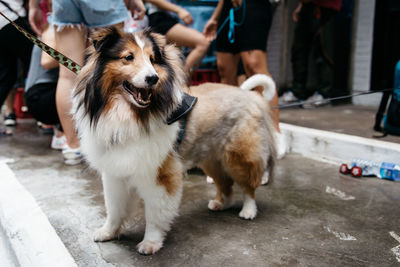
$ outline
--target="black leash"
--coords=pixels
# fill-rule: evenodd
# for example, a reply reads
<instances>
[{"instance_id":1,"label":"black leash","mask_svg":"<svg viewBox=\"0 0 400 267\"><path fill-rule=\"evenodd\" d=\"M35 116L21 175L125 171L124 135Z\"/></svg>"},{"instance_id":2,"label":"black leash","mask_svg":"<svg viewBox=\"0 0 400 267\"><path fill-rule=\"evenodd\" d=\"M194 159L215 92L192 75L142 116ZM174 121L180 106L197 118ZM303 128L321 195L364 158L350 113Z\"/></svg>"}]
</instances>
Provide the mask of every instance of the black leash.
<instances>
[{"instance_id":1,"label":"black leash","mask_svg":"<svg viewBox=\"0 0 400 267\"><path fill-rule=\"evenodd\" d=\"M308 100L302 101L298 101L294 103L287 104L270 107L273 109L281 109L293 107L297 107L297 106L301 107L305 104L312 104L320 102L332 102L338 100L345 99L357 96L372 94L376 93L380 93L394 90L394 88L389 88L385 89L382 89L384 90L365 92L357 93L349 95L334 97L316 101L306 101Z\"/></svg>"},{"instance_id":2,"label":"black leash","mask_svg":"<svg viewBox=\"0 0 400 267\"><path fill-rule=\"evenodd\" d=\"M44 43L35 36L31 34L11 20L1 12L0 11L0 15L4 17L7 20L20 32L27 38L36 45L43 51L50 55L52 57L61 64L70 70L77 74L78 74L81 68L81 66L79 65L71 59L64 55L60 52L49 46Z\"/></svg>"}]
</instances>

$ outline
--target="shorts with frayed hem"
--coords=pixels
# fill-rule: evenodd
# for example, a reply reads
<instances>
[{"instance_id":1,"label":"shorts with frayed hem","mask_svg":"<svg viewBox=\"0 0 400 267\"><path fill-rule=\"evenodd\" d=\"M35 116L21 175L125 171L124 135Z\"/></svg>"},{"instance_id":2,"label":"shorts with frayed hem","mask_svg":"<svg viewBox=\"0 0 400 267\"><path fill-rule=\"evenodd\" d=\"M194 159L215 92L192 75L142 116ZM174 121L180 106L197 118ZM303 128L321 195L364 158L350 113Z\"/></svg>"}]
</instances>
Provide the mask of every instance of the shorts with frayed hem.
<instances>
[{"instance_id":1,"label":"shorts with frayed hem","mask_svg":"<svg viewBox=\"0 0 400 267\"><path fill-rule=\"evenodd\" d=\"M128 19L128 11L123 0L52 0L52 12L49 18L49 22L54 25L60 30L66 26L78 26L83 25L89 28L103 27L118 24Z\"/></svg>"}]
</instances>

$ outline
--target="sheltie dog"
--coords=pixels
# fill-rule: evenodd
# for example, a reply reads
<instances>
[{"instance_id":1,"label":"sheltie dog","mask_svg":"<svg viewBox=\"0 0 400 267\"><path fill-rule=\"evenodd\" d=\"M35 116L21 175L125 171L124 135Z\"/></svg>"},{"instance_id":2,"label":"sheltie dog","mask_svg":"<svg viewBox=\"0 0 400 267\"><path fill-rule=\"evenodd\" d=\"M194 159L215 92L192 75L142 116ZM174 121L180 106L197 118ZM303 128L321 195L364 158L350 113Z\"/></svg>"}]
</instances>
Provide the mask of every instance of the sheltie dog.
<instances>
[{"instance_id":1,"label":"sheltie dog","mask_svg":"<svg viewBox=\"0 0 400 267\"><path fill-rule=\"evenodd\" d=\"M159 250L174 218L178 213L182 191L182 177L187 169L197 166L214 179L217 189L216 198L209 201L208 208L212 210L222 210L232 206L232 186L235 181L243 190L244 202L239 217L252 220L256 215L255 190L260 185L263 175L271 175L275 159L275 145L273 137L273 128L269 113L268 101L258 93L249 91L250 87L264 85L265 91L273 95L275 88L272 80L264 75L250 78L242 90L236 87L218 84L205 84L188 89L180 52L174 45L168 44L163 36L149 31L127 34L115 28L106 28L93 33L91 37L93 44L88 50L86 63L78 76L72 97L73 106L72 111L81 142L81 149L88 163L101 174L107 215L104 225L94 232L94 241L106 241L118 237L123 223L130 213L132 198L139 197L144 201L146 226L143 240L137 247L140 254L153 254ZM183 100L184 92L198 97L197 103L186 118L186 127L179 147L175 147L181 123L177 121L169 125L165 122L171 114L177 110Z\"/></svg>"}]
</instances>

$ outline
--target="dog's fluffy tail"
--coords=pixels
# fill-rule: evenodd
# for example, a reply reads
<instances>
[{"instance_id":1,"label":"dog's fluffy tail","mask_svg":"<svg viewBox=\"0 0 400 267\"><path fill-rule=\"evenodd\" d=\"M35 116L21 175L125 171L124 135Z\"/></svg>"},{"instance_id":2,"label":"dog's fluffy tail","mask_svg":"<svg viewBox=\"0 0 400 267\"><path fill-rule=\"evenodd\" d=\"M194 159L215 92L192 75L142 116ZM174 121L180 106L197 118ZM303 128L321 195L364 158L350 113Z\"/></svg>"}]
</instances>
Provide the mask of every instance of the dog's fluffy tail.
<instances>
[{"instance_id":1,"label":"dog's fluffy tail","mask_svg":"<svg viewBox=\"0 0 400 267\"><path fill-rule=\"evenodd\" d=\"M275 83L272 79L272 78L264 74L256 74L246 79L240 87L243 90L251 90L256 87L259 86L263 86L264 90L263 91L263 96L269 101L272 99L276 92L276 87Z\"/></svg>"}]
</instances>

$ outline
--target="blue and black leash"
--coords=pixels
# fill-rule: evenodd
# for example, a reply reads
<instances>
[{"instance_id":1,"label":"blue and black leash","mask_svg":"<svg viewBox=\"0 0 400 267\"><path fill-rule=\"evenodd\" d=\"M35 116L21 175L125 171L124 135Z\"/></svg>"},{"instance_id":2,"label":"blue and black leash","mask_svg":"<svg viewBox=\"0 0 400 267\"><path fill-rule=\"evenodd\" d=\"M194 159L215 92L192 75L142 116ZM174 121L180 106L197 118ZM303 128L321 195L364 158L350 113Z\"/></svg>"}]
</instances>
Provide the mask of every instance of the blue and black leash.
<instances>
[{"instance_id":1,"label":"blue and black leash","mask_svg":"<svg viewBox=\"0 0 400 267\"><path fill-rule=\"evenodd\" d=\"M217 35L220 33L227 23L229 21L228 39L231 44L235 42L235 27L240 26L243 24L246 16L246 0L243 0L241 5L237 7L233 7L229 9L229 14L225 20L221 25L217 31ZM239 9L242 9L242 17L240 22L236 22L235 19L235 11L241 10Z\"/></svg>"}]
</instances>

